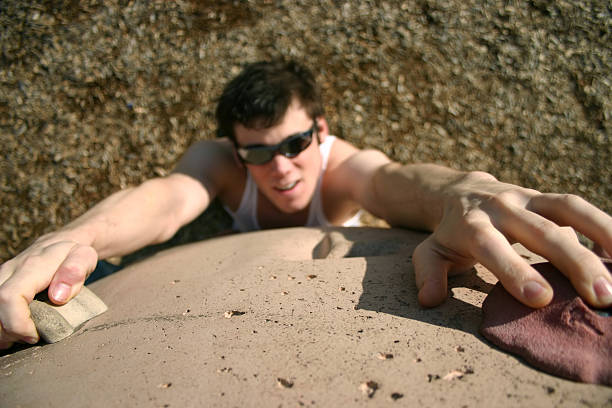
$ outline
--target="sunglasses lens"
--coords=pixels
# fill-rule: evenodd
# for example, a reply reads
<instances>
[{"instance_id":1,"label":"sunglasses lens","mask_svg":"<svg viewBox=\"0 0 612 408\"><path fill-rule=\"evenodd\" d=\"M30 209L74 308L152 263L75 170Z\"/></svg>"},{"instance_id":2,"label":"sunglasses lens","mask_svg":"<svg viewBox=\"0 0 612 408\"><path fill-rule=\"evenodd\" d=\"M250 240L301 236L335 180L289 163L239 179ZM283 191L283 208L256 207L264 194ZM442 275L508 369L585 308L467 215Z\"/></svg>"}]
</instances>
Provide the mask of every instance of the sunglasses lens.
<instances>
[{"instance_id":1,"label":"sunglasses lens","mask_svg":"<svg viewBox=\"0 0 612 408\"><path fill-rule=\"evenodd\" d=\"M241 148L237 149L238 154L244 162L251 164L259 165L269 162L278 152L286 157L291 158L295 157L307 148L308 148L312 141L313 128L311 130L291 137L287 139L275 146L256 146Z\"/></svg>"},{"instance_id":2,"label":"sunglasses lens","mask_svg":"<svg viewBox=\"0 0 612 408\"><path fill-rule=\"evenodd\" d=\"M256 149L242 149L239 152L240 155L245 162L252 164L263 164L271 160L274 154L273 150L269 150L264 148L259 149L255 148Z\"/></svg>"},{"instance_id":3,"label":"sunglasses lens","mask_svg":"<svg viewBox=\"0 0 612 408\"><path fill-rule=\"evenodd\" d=\"M297 136L288 140L282 145L280 149L281 153L287 157L295 157L303 151L310 145L312 138L312 133L308 133Z\"/></svg>"}]
</instances>

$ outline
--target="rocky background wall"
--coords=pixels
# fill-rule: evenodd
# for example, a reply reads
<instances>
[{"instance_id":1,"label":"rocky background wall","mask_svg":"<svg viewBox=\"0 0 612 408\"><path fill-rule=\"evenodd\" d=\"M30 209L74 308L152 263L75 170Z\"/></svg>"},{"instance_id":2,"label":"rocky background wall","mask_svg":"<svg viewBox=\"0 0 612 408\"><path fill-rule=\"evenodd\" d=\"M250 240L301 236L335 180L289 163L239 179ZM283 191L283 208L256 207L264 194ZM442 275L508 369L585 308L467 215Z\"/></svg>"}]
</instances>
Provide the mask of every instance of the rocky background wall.
<instances>
[{"instance_id":1,"label":"rocky background wall","mask_svg":"<svg viewBox=\"0 0 612 408\"><path fill-rule=\"evenodd\" d=\"M378 147L400 162L436 162L460 169L489 171L502 180L541 190L576 193L611 212L612 50L612 9L608 1L514 1L486 0L346 1L330 0L308 1L144 1L82 0L30 1L5 0L0 3L0 220L0 262L14 255L39 235L63 225L112 192L169 172L189 143L214 136L213 107L223 85L248 62L274 57L297 58L312 68L324 87L328 120L334 133L362 147ZM222 214L200 219L180 233L179 242L203 237L208 229L227 222Z\"/></svg>"}]
</instances>

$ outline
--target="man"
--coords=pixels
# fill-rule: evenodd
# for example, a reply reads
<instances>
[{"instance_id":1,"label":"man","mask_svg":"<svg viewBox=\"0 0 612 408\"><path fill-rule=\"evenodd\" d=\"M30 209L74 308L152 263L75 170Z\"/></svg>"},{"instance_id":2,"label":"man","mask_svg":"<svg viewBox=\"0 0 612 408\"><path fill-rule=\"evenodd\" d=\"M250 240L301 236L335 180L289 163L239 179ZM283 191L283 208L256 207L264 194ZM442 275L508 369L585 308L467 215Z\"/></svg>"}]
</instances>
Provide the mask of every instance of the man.
<instances>
[{"instance_id":1,"label":"man","mask_svg":"<svg viewBox=\"0 0 612 408\"><path fill-rule=\"evenodd\" d=\"M49 297L60 305L78 293L86 276L94 270L97 260L129 253L146 245L166 241L181 227L202 213L216 196L220 199L234 218L236 228L244 230L305 225L353 225L359 210L363 208L397 226L434 231L416 250L413 256L420 304L434 307L447 297L447 275L464 271L479 262L496 274L508 291L523 303L533 307L542 307L552 300L552 290L548 283L511 248L511 242L518 242L547 258L569 277L581 296L594 307L605 307L612 304L612 278L597 255L580 245L570 226L590 237L608 253L612 253L612 218L576 196L547 194L499 182L491 175L480 172L465 173L434 165L399 165L377 150L360 150L347 142L333 137L324 118L320 92L311 73L297 63L276 61L251 64L226 87L219 101L217 115L220 140L198 142L190 147L170 176L150 180L137 187L115 193L60 230L41 237L22 253L2 265L0 271L0 347L6 348L16 341L37 342L38 336L27 307L35 295L49 286Z\"/></svg>"}]
</instances>

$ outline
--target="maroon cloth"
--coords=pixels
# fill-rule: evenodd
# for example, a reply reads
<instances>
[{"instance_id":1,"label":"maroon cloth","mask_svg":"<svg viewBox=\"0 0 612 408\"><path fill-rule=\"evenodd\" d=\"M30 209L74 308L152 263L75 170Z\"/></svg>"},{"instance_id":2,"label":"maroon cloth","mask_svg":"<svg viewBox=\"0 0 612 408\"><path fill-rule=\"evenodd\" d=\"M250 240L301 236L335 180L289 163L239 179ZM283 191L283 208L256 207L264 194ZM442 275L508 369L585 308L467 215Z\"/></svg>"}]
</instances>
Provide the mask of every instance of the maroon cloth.
<instances>
[{"instance_id":1,"label":"maroon cloth","mask_svg":"<svg viewBox=\"0 0 612 408\"><path fill-rule=\"evenodd\" d=\"M567 278L550 263L543 263L533 265L547 280L554 289L553 301L546 307L539 309L529 308L515 299L498 283L489 294L482 305L483 319L480 330L484 337L502 349L519 356L532 365L546 372L569 379L582 382L612 385L612 319L609 315L610 309L603 311L606 316L601 315L584 303ZM612 262L606 262L608 269L612 269Z\"/></svg>"}]
</instances>

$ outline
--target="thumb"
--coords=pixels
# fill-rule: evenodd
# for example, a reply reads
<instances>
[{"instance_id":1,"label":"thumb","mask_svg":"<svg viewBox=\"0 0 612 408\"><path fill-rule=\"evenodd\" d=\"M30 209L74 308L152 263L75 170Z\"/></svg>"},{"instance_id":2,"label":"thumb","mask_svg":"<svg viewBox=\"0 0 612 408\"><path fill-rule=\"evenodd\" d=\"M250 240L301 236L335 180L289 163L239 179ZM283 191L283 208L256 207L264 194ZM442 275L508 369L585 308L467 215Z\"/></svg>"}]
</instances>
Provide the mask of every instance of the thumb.
<instances>
[{"instance_id":1,"label":"thumb","mask_svg":"<svg viewBox=\"0 0 612 408\"><path fill-rule=\"evenodd\" d=\"M77 245L70 250L70 251L64 260L58 268L49 286L48 295L50 300L54 303L59 305L67 303L71 299L78 294L86 278L95 268L98 257L96 252L91 246Z\"/></svg>"},{"instance_id":2,"label":"thumb","mask_svg":"<svg viewBox=\"0 0 612 408\"><path fill-rule=\"evenodd\" d=\"M415 279L418 290L418 302L424 307L434 307L439 305L445 301L447 297L447 281L448 273L451 267L451 262L444 258L435 251L435 242L432 234L431 236L417 246L413 254L413 263L415 271Z\"/></svg>"}]
</instances>

